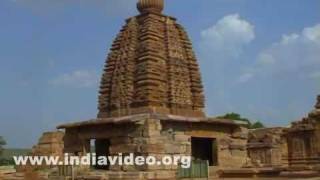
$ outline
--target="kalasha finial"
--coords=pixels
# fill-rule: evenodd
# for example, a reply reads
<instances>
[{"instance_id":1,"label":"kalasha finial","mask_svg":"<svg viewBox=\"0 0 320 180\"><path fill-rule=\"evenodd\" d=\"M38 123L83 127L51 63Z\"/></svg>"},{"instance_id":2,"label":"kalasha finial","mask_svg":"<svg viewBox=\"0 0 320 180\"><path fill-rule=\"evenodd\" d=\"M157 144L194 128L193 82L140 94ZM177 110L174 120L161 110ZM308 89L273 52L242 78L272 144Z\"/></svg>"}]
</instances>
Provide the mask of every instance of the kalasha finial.
<instances>
[{"instance_id":1,"label":"kalasha finial","mask_svg":"<svg viewBox=\"0 0 320 180\"><path fill-rule=\"evenodd\" d=\"M137 2L137 7L140 12L143 13L161 13L163 11L164 7L164 0L139 0L138 4Z\"/></svg>"}]
</instances>

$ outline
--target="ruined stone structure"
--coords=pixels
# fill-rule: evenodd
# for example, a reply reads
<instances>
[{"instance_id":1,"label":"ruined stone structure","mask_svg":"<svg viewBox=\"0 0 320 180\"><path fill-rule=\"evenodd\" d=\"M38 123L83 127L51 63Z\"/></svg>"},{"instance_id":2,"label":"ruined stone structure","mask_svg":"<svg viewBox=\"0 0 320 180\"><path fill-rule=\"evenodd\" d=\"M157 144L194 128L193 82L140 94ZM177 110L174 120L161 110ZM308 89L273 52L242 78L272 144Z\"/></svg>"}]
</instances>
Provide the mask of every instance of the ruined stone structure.
<instances>
[{"instance_id":1,"label":"ruined stone structure","mask_svg":"<svg viewBox=\"0 0 320 180\"><path fill-rule=\"evenodd\" d=\"M64 132L60 131L56 131L52 132L47 132L43 133L41 137L39 139L37 144L32 147L32 152L28 155L33 156L51 156L63 158L64 154L64 142L63 140L64 136ZM43 169L52 167L54 166L50 166L46 165L43 161L43 165L33 166L29 164L25 166L16 166L15 168L17 172L25 172L29 171L33 169Z\"/></svg>"},{"instance_id":2,"label":"ruined stone structure","mask_svg":"<svg viewBox=\"0 0 320 180\"><path fill-rule=\"evenodd\" d=\"M288 162L288 153L287 140L284 135L285 128L278 127L280 128L269 128L255 129L250 131L247 145L248 155L251 160L253 166L258 167L280 167L287 166Z\"/></svg>"},{"instance_id":3,"label":"ruined stone structure","mask_svg":"<svg viewBox=\"0 0 320 180\"><path fill-rule=\"evenodd\" d=\"M320 165L320 96L318 96L316 105L314 110L310 112L308 116L299 121L292 123L291 127L287 128L269 128L253 130L249 133L248 146L248 156L254 161L259 161L257 167L266 167L264 166L275 167L279 166L296 170L306 170L319 169Z\"/></svg>"},{"instance_id":4,"label":"ruined stone structure","mask_svg":"<svg viewBox=\"0 0 320 180\"><path fill-rule=\"evenodd\" d=\"M63 157L64 145L63 140L64 134L65 133L60 131L56 131L54 132L45 132L40 138L38 144L33 147L32 150L32 155L43 156L58 156Z\"/></svg>"},{"instance_id":5,"label":"ruined stone structure","mask_svg":"<svg viewBox=\"0 0 320 180\"><path fill-rule=\"evenodd\" d=\"M317 103L314 110L309 113L308 117L304 118L300 121L292 123L292 127L288 129L286 135L288 143L289 154L288 158L290 167L294 168L309 169L320 169L320 110L320 96L318 96Z\"/></svg>"},{"instance_id":6,"label":"ruined stone structure","mask_svg":"<svg viewBox=\"0 0 320 180\"><path fill-rule=\"evenodd\" d=\"M162 0L140 0L137 5L140 14L134 17L129 18L112 45L106 63L101 82L99 101L99 112L97 118L87 121L62 125L57 128L65 129L64 151L73 154L81 155L92 151L91 145L94 145L97 156L116 155L120 153L132 153L143 156L152 155L160 159L166 155L188 155L196 159L208 161L210 166L219 168L228 167L241 167L247 159L246 146L248 130L235 121L211 118L206 117L204 111L204 97L199 68L188 37L182 26L177 23L175 18L162 14L164 5ZM111 179L151 179L176 179L178 166L116 166L95 167L110 172Z\"/></svg>"},{"instance_id":7,"label":"ruined stone structure","mask_svg":"<svg viewBox=\"0 0 320 180\"><path fill-rule=\"evenodd\" d=\"M295 122L288 128L267 128L251 130L249 133L247 148L250 161L241 168L223 169L219 171L220 177L244 177L248 178L267 177L281 177L286 179L291 178L299 178L320 177L320 96L319 94L314 110L310 112L308 116L299 121Z\"/></svg>"}]
</instances>

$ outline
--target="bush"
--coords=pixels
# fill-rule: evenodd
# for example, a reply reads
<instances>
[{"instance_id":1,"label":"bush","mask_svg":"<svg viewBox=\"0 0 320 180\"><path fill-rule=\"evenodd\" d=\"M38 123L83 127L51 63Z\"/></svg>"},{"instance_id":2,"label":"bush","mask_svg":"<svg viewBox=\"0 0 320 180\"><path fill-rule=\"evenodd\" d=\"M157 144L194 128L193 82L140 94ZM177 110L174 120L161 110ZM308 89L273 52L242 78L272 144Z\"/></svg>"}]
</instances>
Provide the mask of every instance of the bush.
<instances>
[{"instance_id":1,"label":"bush","mask_svg":"<svg viewBox=\"0 0 320 180\"><path fill-rule=\"evenodd\" d=\"M253 129L257 129L266 127L260 122L258 121L254 123L251 127Z\"/></svg>"},{"instance_id":2,"label":"bush","mask_svg":"<svg viewBox=\"0 0 320 180\"><path fill-rule=\"evenodd\" d=\"M5 158L1 158L0 161L0 166L10 166L15 165L13 158L9 159Z\"/></svg>"},{"instance_id":3,"label":"bush","mask_svg":"<svg viewBox=\"0 0 320 180\"><path fill-rule=\"evenodd\" d=\"M246 127L250 129L264 128L265 127L264 124L259 121L256 121L256 122L252 124L252 121L246 118L241 117L241 115L237 113L228 113L222 116L216 117L219 119L228 119L233 120L242 121L247 123Z\"/></svg>"},{"instance_id":4,"label":"bush","mask_svg":"<svg viewBox=\"0 0 320 180\"><path fill-rule=\"evenodd\" d=\"M0 155L2 155L3 150L3 146L7 145L6 144L6 141L4 140L2 136L0 136Z\"/></svg>"}]
</instances>

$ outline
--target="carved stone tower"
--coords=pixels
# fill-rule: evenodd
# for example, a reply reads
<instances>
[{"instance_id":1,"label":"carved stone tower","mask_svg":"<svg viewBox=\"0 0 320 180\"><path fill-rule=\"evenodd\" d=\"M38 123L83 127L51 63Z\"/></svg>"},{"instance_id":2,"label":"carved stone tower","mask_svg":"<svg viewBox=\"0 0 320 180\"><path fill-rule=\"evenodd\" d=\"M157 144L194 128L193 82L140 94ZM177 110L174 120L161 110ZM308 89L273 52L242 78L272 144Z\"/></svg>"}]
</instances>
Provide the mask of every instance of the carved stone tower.
<instances>
[{"instance_id":1,"label":"carved stone tower","mask_svg":"<svg viewBox=\"0 0 320 180\"><path fill-rule=\"evenodd\" d=\"M176 19L162 14L164 6L163 0L140 0L137 5L140 14L134 17L129 18L116 38L111 48L108 56L101 81L99 101L99 118L114 117L143 113L157 113L179 115L195 117L204 117L204 101L203 88L198 64L192 48L192 44L182 26L177 23Z\"/></svg>"}]
</instances>

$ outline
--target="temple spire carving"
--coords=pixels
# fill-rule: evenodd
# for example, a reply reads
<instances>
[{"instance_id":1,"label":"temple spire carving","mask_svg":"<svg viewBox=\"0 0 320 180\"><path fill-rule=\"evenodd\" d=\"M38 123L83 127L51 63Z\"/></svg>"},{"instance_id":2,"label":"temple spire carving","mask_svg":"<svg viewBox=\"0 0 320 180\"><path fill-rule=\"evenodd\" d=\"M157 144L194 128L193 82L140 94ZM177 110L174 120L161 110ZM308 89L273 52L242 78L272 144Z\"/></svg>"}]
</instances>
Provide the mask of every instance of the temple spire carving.
<instances>
[{"instance_id":1,"label":"temple spire carving","mask_svg":"<svg viewBox=\"0 0 320 180\"><path fill-rule=\"evenodd\" d=\"M144 113L155 113L170 114L194 117L205 116L203 111L204 107L204 95L199 66L187 33L181 25L177 23L175 18L161 14L164 7L164 0L139 0L137 6L141 14L128 19L113 43L106 61L104 72L101 81L99 101L99 112L98 117L108 117L121 116Z\"/></svg>"}]
</instances>

